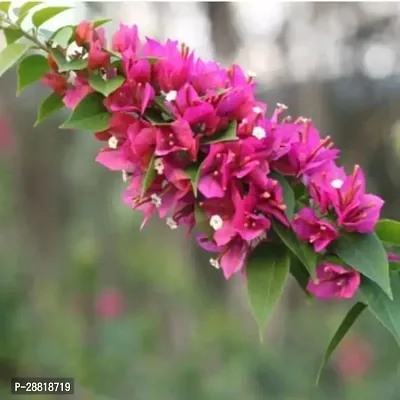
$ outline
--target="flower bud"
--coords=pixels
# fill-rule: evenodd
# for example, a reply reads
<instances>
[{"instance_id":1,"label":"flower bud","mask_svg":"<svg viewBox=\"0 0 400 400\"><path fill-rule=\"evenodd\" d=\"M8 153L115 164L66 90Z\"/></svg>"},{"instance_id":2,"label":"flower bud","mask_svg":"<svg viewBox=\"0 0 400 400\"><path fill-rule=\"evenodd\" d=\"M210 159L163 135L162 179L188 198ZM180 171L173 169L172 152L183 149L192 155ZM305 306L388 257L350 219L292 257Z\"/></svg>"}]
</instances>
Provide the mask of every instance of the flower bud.
<instances>
[{"instance_id":1,"label":"flower bud","mask_svg":"<svg viewBox=\"0 0 400 400\"><path fill-rule=\"evenodd\" d=\"M82 21L77 27L75 31L75 41L78 46L84 46L82 45L88 42L92 39L94 29L93 24L88 22L89 21Z\"/></svg>"}]
</instances>

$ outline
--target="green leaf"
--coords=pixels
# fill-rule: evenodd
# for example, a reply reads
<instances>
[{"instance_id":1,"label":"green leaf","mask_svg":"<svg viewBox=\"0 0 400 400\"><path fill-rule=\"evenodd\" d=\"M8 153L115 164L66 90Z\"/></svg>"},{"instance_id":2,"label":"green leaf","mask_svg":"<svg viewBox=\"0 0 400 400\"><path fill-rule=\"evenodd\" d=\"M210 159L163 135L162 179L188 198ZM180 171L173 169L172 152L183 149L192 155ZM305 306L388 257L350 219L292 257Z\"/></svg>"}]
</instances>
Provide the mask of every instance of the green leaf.
<instances>
[{"instance_id":1,"label":"green leaf","mask_svg":"<svg viewBox=\"0 0 400 400\"><path fill-rule=\"evenodd\" d=\"M90 22L93 23L95 29L96 28L97 28L109 22L114 21L111 19L101 19L99 20L95 20Z\"/></svg>"},{"instance_id":2,"label":"green leaf","mask_svg":"<svg viewBox=\"0 0 400 400\"><path fill-rule=\"evenodd\" d=\"M290 268L290 272L293 277L296 281L309 300L313 299L312 295L308 292L307 287L309 280L310 276L307 270L304 266L299 260L296 256L292 255L291 257Z\"/></svg>"},{"instance_id":3,"label":"green leaf","mask_svg":"<svg viewBox=\"0 0 400 400\"><path fill-rule=\"evenodd\" d=\"M322 372L326 364L331 356L346 334L351 328L357 319L368 305L358 302L351 308L347 314L334 335L331 340L326 351L321 365L317 375L316 384L318 385L320 378Z\"/></svg>"},{"instance_id":4,"label":"green leaf","mask_svg":"<svg viewBox=\"0 0 400 400\"><path fill-rule=\"evenodd\" d=\"M21 29L9 28L3 28L4 36L5 36L7 45L10 45L18 40L22 37L23 37L23 33Z\"/></svg>"},{"instance_id":5,"label":"green leaf","mask_svg":"<svg viewBox=\"0 0 400 400\"><path fill-rule=\"evenodd\" d=\"M385 291L390 298L392 298L392 294L389 277L389 268L387 254L382 243L379 239L376 234L343 233L341 237L333 244L333 252L339 256L344 262L375 282Z\"/></svg>"},{"instance_id":6,"label":"green leaf","mask_svg":"<svg viewBox=\"0 0 400 400\"><path fill-rule=\"evenodd\" d=\"M265 244L263 243L254 249L250 256L246 266L247 289L248 297L252 313L257 322L261 340L266 323L281 296L288 277L290 262L289 254L287 250L284 246L275 244Z\"/></svg>"},{"instance_id":7,"label":"green leaf","mask_svg":"<svg viewBox=\"0 0 400 400\"><path fill-rule=\"evenodd\" d=\"M387 219L383 219L378 222L376 226L375 231L380 240L385 244L389 246L400 246L400 222L392 220Z\"/></svg>"},{"instance_id":8,"label":"green leaf","mask_svg":"<svg viewBox=\"0 0 400 400\"><path fill-rule=\"evenodd\" d=\"M59 45L63 48L67 48L69 44L71 38L74 32L73 27L71 26L65 26L56 31L50 38L53 44Z\"/></svg>"},{"instance_id":9,"label":"green leaf","mask_svg":"<svg viewBox=\"0 0 400 400\"><path fill-rule=\"evenodd\" d=\"M112 78L109 80L104 80L101 76L97 75L94 74L89 77L89 83L92 88L98 92L102 93L106 98L109 95L117 89L122 86L125 81L125 78L121 76L116 76Z\"/></svg>"},{"instance_id":10,"label":"green leaf","mask_svg":"<svg viewBox=\"0 0 400 400\"><path fill-rule=\"evenodd\" d=\"M156 156L154 154L152 158L150 161L145 175L143 181L141 193L141 198L143 198L143 197L154 180L156 176L155 163Z\"/></svg>"},{"instance_id":11,"label":"green leaf","mask_svg":"<svg viewBox=\"0 0 400 400\"><path fill-rule=\"evenodd\" d=\"M50 69L47 60L43 55L37 54L32 54L22 59L18 67L17 73L18 77L17 90L17 95L19 95L26 87L42 78Z\"/></svg>"},{"instance_id":12,"label":"green leaf","mask_svg":"<svg viewBox=\"0 0 400 400\"><path fill-rule=\"evenodd\" d=\"M206 235L207 237L211 239L213 237L214 231L212 227L210 226L209 221L205 212L199 205L195 205L195 217L196 227L197 231Z\"/></svg>"},{"instance_id":13,"label":"green leaf","mask_svg":"<svg viewBox=\"0 0 400 400\"><path fill-rule=\"evenodd\" d=\"M100 132L108 129L110 120L112 115L107 110L103 104L103 96L98 93L91 93L84 98L77 106L72 113L70 117L60 128L84 130L92 132Z\"/></svg>"},{"instance_id":14,"label":"green leaf","mask_svg":"<svg viewBox=\"0 0 400 400\"><path fill-rule=\"evenodd\" d=\"M291 186L286 178L282 175L276 172L271 172L269 176L270 177L275 180L281 185L282 189L284 202L287 208L285 213L287 217L290 221L293 219L295 207L295 197L294 192Z\"/></svg>"},{"instance_id":15,"label":"green leaf","mask_svg":"<svg viewBox=\"0 0 400 400\"><path fill-rule=\"evenodd\" d=\"M375 283L365 277L359 289L366 300L370 309L383 326L391 332L400 347L400 274L396 273L391 273L391 283L394 295L393 301L391 301L379 287Z\"/></svg>"},{"instance_id":16,"label":"green leaf","mask_svg":"<svg viewBox=\"0 0 400 400\"><path fill-rule=\"evenodd\" d=\"M389 267L390 271L399 271L400 269L400 263L398 262L393 261L389 262Z\"/></svg>"},{"instance_id":17,"label":"green leaf","mask_svg":"<svg viewBox=\"0 0 400 400\"><path fill-rule=\"evenodd\" d=\"M60 109L64 108L63 97L58 95L58 94L53 92L53 93L48 96L42 103L39 108L38 113L37 119L34 125L35 127L41 123L53 114Z\"/></svg>"},{"instance_id":18,"label":"green leaf","mask_svg":"<svg viewBox=\"0 0 400 400\"><path fill-rule=\"evenodd\" d=\"M231 121L227 129L221 132L217 132L214 137L205 140L202 142L206 144L210 144L217 143L227 141L237 140L237 121L235 120Z\"/></svg>"},{"instance_id":19,"label":"green leaf","mask_svg":"<svg viewBox=\"0 0 400 400\"><path fill-rule=\"evenodd\" d=\"M74 71L85 69L87 66L88 60L86 59L80 59L69 61L67 61L63 55L57 50L52 50L51 53L53 56L58 66L59 70L59 72Z\"/></svg>"},{"instance_id":20,"label":"green leaf","mask_svg":"<svg viewBox=\"0 0 400 400\"><path fill-rule=\"evenodd\" d=\"M274 230L285 245L293 252L306 268L308 272L313 279L315 278L316 267L317 261L317 255L309 244L304 242L300 242L293 231L290 230L286 227L280 223L276 221L273 225Z\"/></svg>"},{"instance_id":21,"label":"green leaf","mask_svg":"<svg viewBox=\"0 0 400 400\"><path fill-rule=\"evenodd\" d=\"M200 177L201 170L201 166L197 164L191 164L186 170L185 168L185 173L188 175L191 181L193 189L194 196L197 197L198 191L198 184Z\"/></svg>"},{"instance_id":22,"label":"green leaf","mask_svg":"<svg viewBox=\"0 0 400 400\"><path fill-rule=\"evenodd\" d=\"M144 115L147 120L154 125L159 126L171 125L170 124L171 122L166 122L158 112L152 109L147 109Z\"/></svg>"},{"instance_id":23,"label":"green leaf","mask_svg":"<svg viewBox=\"0 0 400 400\"><path fill-rule=\"evenodd\" d=\"M31 44L27 44L13 43L5 48L0 54L0 77L19 60L18 59L31 47Z\"/></svg>"},{"instance_id":24,"label":"green leaf","mask_svg":"<svg viewBox=\"0 0 400 400\"><path fill-rule=\"evenodd\" d=\"M19 10L18 21L17 19L17 24L20 25L28 14L31 9L43 3L41 2L35 2L31 1L33 2L27 2L22 5Z\"/></svg>"},{"instance_id":25,"label":"green leaf","mask_svg":"<svg viewBox=\"0 0 400 400\"><path fill-rule=\"evenodd\" d=\"M3 11L4 13L8 13L9 9L11 5L11 2L2 2L4 1L0 2L0 11Z\"/></svg>"},{"instance_id":26,"label":"green leaf","mask_svg":"<svg viewBox=\"0 0 400 400\"><path fill-rule=\"evenodd\" d=\"M38 11L33 14L32 19L33 25L38 28L39 27L46 22L52 18L65 11L71 9L71 7L48 7Z\"/></svg>"}]
</instances>

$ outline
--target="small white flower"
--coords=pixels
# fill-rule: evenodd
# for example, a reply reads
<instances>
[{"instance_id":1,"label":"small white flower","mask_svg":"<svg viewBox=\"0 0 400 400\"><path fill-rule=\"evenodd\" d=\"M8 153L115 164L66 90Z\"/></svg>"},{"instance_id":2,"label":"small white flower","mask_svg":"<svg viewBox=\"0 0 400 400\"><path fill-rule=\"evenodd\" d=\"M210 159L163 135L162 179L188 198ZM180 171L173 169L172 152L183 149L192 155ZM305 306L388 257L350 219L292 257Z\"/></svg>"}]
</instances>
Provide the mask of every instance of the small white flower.
<instances>
[{"instance_id":1,"label":"small white flower","mask_svg":"<svg viewBox=\"0 0 400 400\"><path fill-rule=\"evenodd\" d=\"M254 72L250 70L247 72L247 73L250 78L256 78L257 74Z\"/></svg>"},{"instance_id":2,"label":"small white flower","mask_svg":"<svg viewBox=\"0 0 400 400\"><path fill-rule=\"evenodd\" d=\"M264 129L262 127L258 126L253 129L252 134L253 136L260 140L266 137L266 133Z\"/></svg>"},{"instance_id":3,"label":"small white flower","mask_svg":"<svg viewBox=\"0 0 400 400\"><path fill-rule=\"evenodd\" d=\"M127 171L123 170L122 173L122 178L124 182L127 182L128 180L128 175Z\"/></svg>"},{"instance_id":4,"label":"small white flower","mask_svg":"<svg viewBox=\"0 0 400 400\"><path fill-rule=\"evenodd\" d=\"M216 259L211 258L209 261L211 265L217 269L221 268L220 267L219 261Z\"/></svg>"},{"instance_id":5,"label":"small white flower","mask_svg":"<svg viewBox=\"0 0 400 400\"><path fill-rule=\"evenodd\" d=\"M336 179L331 182L331 186L336 189L340 189L343 185L344 182L340 179Z\"/></svg>"},{"instance_id":6,"label":"small white flower","mask_svg":"<svg viewBox=\"0 0 400 400\"><path fill-rule=\"evenodd\" d=\"M165 100L170 102L175 100L177 96L177 92L174 90L171 91L166 94Z\"/></svg>"},{"instance_id":7,"label":"small white flower","mask_svg":"<svg viewBox=\"0 0 400 400\"><path fill-rule=\"evenodd\" d=\"M118 140L115 136L111 136L108 141L108 146L112 149L116 149L118 145Z\"/></svg>"},{"instance_id":8,"label":"small white flower","mask_svg":"<svg viewBox=\"0 0 400 400\"><path fill-rule=\"evenodd\" d=\"M248 123L248 119L247 118L243 118L242 123L243 124L247 124Z\"/></svg>"},{"instance_id":9,"label":"small white flower","mask_svg":"<svg viewBox=\"0 0 400 400\"><path fill-rule=\"evenodd\" d=\"M154 169L157 171L158 175L162 175L164 171L164 166L163 162L161 158L156 158L154 162Z\"/></svg>"},{"instance_id":10,"label":"small white flower","mask_svg":"<svg viewBox=\"0 0 400 400\"><path fill-rule=\"evenodd\" d=\"M156 208L159 208L160 207L162 203L162 199L156 194L152 194L150 198L151 198L152 203L154 204Z\"/></svg>"},{"instance_id":11,"label":"small white flower","mask_svg":"<svg viewBox=\"0 0 400 400\"><path fill-rule=\"evenodd\" d=\"M209 223L212 228L216 231L222 228L223 224L223 222L222 218L218 215L214 215L210 218L210 222Z\"/></svg>"},{"instance_id":12,"label":"small white flower","mask_svg":"<svg viewBox=\"0 0 400 400\"><path fill-rule=\"evenodd\" d=\"M261 114L263 111L260 107L256 106L254 107L252 108L254 109L252 109L254 113L259 114Z\"/></svg>"},{"instance_id":13,"label":"small white flower","mask_svg":"<svg viewBox=\"0 0 400 400\"><path fill-rule=\"evenodd\" d=\"M75 80L77 76L77 75L74 71L70 71L68 76L68 80L67 80L69 84L73 85L75 84Z\"/></svg>"},{"instance_id":14,"label":"small white flower","mask_svg":"<svg viewBox=\"0 0 400 400\"><path fill-rule=\"evenodd\" d=\"M277 103L277 107L281 109L284 109L285 110L289 108L285 105L281 103Z\"/></svg>"},{"instance_id":15,"label":"small white flower","mask_svg":"<svg viewBox=\"0 0 400 400\"><path fill-rule=\"evenodd\" d=\"M166 220L166 224L171 228L169 229L174 230L178 228L178 226L176 222L173 218L169 217Z\"/></svg>"}]
</instances>

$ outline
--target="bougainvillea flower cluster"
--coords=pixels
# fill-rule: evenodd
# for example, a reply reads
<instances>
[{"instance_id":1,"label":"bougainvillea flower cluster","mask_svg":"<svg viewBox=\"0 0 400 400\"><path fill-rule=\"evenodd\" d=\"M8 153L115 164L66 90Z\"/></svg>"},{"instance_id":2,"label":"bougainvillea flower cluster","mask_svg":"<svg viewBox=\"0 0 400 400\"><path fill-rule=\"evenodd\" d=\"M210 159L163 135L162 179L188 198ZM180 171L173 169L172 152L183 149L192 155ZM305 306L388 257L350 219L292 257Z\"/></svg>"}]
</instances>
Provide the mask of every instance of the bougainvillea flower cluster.
<instances>
[{"instance_id":1,"label":"bougainvillea flower cluster","mask_svg":"<svg viewBox=\"0 0 400 400\"><path fill-rule=\"evenodd\" d=\"M357 165L348 173L338 162L340 153L329 136L321 135L309 117L290 118L284 104L277 104L272 111L255 97L256 77L235 64L226 68L215 62L201 61L187 45L171 40L164 42L139 37L138 27L121 25L108 48L104 29L98 27L107 21L83 22L76 26L65 26L50 35L39 30L43 23L67 8L63 7L47 7L32 14L33 34L20 28L29 10L38 6L37 1L22 5L16 20L9 15L10 3L0 3L0 29L4 29L7 45L0 56L0 75L23 56L18 68L18 92L39 79L53 91L40 105L36 125L60 108L66 107L71 110L70 118L60 127L91 131L102 144L95 161L110 170L120 172L126 185L121 199L127 206L144 214L142 228L154 214L162 218L172 230L182 226L210 256L210 265L221 270L226 280L237 274L244 276L252 311L261 329L281 295L290 273L306 293L320 299L349 299L360 293L363 299L352 307L337 333L341 338L367 305L400 344L400 222L379 219L384 200L367 191L364 171ZM339 342L335 337L327 358ZM29 45L18 41L22 38L28 39Z\"/></svg>"}]
</instances>

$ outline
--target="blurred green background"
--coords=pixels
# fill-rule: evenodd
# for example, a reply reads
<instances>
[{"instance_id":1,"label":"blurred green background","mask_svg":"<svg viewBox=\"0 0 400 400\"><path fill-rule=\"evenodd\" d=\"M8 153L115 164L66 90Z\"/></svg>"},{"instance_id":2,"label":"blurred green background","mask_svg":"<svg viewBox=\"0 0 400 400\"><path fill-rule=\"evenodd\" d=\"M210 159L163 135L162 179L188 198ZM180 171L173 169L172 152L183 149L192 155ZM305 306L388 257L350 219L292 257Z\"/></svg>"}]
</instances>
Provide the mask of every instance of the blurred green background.
<instances>
[{"instance_id":1,"label":"blurred green background","mask_svg":"<svg viewBox=\"0 0 400 400\"><path fill-rule=\"evenodd\" d=\"M327 367L318 388L313 384L326 345L352 302L308 303L292 281L268 326L263 345L259 343L257 328L251 317L240 277L227 282L209 265L207 255L184 236L184 231L172 232L156 218L140 233L141 215L125 207L119 199L124 185L119 174L112 173L93 162L100 145L88 133L57 130L65 115L61 113L37 128L32 128L38 104L48 90L35 84L15 100L16 74L12 69L0 82L0 399L20 398L9 394L9 379L14 376L68 376L76 379L75 399L86 400L400 400L399 350L391 337L368 312L363 315ZM276 102L287 103L291 115L311 117L323 134L330 134L341 149L343 165L361 164L368 172L370 190L386 198L384 216L400 219L400 56L400 5L396 3L116 3L77 3L74 11L51 22L49 29L85 18L110 17L130 24L137 23L143 34L162 39L172 36L197 49L200 56L227 64L234 60L257 73L259 99L270 103L270 113ZM107 28L109 33L118 26L116 22Z\"/></svg>"}]
</instances>

